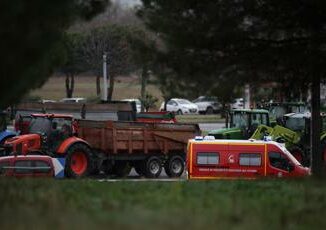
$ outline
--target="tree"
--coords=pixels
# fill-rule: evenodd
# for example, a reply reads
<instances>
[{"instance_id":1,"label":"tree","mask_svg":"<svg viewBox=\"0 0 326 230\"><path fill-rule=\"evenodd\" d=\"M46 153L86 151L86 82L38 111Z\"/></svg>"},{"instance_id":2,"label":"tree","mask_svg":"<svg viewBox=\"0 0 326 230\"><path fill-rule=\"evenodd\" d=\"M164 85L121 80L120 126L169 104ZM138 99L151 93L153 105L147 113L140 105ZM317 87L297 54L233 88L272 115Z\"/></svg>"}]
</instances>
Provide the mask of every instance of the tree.
<instances>
[{"instance_id":1,"label":"tree","mask_svg":"<svg viewBox=\"0 0 326 230\"><path fill-rule=\"evenodd\" d=\"M41 86L55 69L58 66L64 62L62 58L65 54L62 42L64 32L72 23L78 19L89 19L97 13L104 9L109 0L86 0L82 1L76 0L67 1L63 0L54 1L44 0L27 1L17 0L3 0L0 4L0 23L1 29L0 34L1 38L0 49L2 52L0 64L0 73L1 79L0 90L1 94L0 99L0 108L3 109L16 102L31 89Z\"/></svg>"},{"instance_id":2,"label":"tree","mask_svg":"<svg viewBox=\"0 0 326 230\"><path fill-rule=\"evenodd\" d=\"M133 67L131 60L131 53L127 38L128 29L126 27L115 25L110 25L110 24L105 27L96 28L87 33L84 40L82 44L82 57L83 57L88 69L93 71L97 77L97 92L99 95L100 89L100 77L102 73L103 54L107 55L108 72L109 78L109 83L108 100L111 100L113 92L114 86L114 79L117 75L130 73Z\"/></svg>"},{"instance_id":3,"label":"tree","mask_svg":"<svg viewBox=\"0 0 326 230\"><path fill-rule=\"evenodd\" d=\"M133 25L128 27L129 31L128 41L130 45L132 54L132 61L136 68L141 68L141 92L140 101L147 101L146 87L150 76L150 73L154 67L157 56L155 36L142 28L143 27ZM144 103L142 103L142 112L145 108Z\"/></svg>"},{"instance_id":4,"label":"tree","mask_svg":"<svg viewBox=\"0 0 326 230\"><path fill-rule=\"evenodd\" d=\"M66 54L66 60L64 66L59 70L65 74L66 78L65 82L66 92L66 97L70 98L73 96L74 88L75 75L85 70L85 68L83 64L83 60L81 54L81 45L83 40L83 36L81 34L75 33L67 33L64 40L64 46Z\"/></svg>"},{"instance_id":5,"label":"tree","mask_svg":"<svg viewBox=\"0 0 326 230\"><path fill-rule=\"evenodd\" d=\"M190 84L206 75L205 82L208 90L217 85L208 83L231 81L235 86L242 83L274 81L282 83L287 82L291 83L292 88L298 88L298 85L313 83L313 101L312 106L313 120L312 129L313 137L312 145L313 159L312 163L314 175L321 174L321 159L319 138L320 122L318 118L319 110L319 87L320 78L325 76L326 68L321 64L325 62L326 30L326 2L321 0L290 0L286 1L278 0L271 1L265 0L226 0L210 1L182 0L178 1L168 0L163 1L157 0L142 0L143 5L139 12L148 27L159 34L164 41L167 48L165 53L168 67L174 70L179 81L186 78ZM224 84L218 84L216 90L223 89Z\"/></svg>"}]
</instances>

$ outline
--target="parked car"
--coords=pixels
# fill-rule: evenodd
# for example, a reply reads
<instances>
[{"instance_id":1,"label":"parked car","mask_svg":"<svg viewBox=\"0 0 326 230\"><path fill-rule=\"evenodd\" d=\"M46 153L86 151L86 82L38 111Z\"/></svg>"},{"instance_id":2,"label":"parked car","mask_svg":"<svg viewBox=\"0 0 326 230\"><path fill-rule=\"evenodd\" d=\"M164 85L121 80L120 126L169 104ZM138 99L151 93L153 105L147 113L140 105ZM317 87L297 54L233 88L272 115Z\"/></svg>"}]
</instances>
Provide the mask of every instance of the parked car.
<instances>
[{"instance_id":1,"label":"parked car","mask_svg":"<svg viewBox=\"0 0 326 230\"><path fill-rule=\"evenodd\" d=\"M23 155L18 156L12 155L13 156L0 157L0 176L15 177L21 178L24 177L64 177L64 160L60 160L57 158L52 158L48 156L40 155L33 155L21 156Z\"/></svg>"},{"instance_id":2,"label":"parked car","mask_svg":"<svg viewBox=\"0 0 326 230\"><path fill-rule=\"evenodd\" d=\"M137 113L140 113L141 111L141 101L138 99L130 98L132 99L122 99L122 101L124 101L135 102L136 104L136 109Z\"/></svg>"},{"instance_id":3,"label":"parked car","mask_svg":"<svg viewBox=\"0 0 326 230\"><path fill-rule=\"evenodd\" d=\"M60 100L60 102L69 103L86 103L86 98L64 98Z\"/></svg>"},{"instance_id":4,"label":"parked car","mask_svg":"<svg viewBox=\"0 0 326 230\"><path fill-rule=\"evenodd\" d=\"M201 96L194 100L193 99L193 103L194 103L198 106L199 112L199 113L210 114L216 113L220 111L222 106L221 107L221 103L219 103L217 97L216 97Z\"/></svg>"},{"instance_id":5,"label":"parked car","mask_svg":"<svg viewBox=\"0 0 326 230\"><path fill-rule=\"evenodd\" d=\"M166 107L166 111L173 112L180 115L183 114L198 114L199 110L197 105L193 103L186 99L172 98L167 103ZM160 107L160 111L164 111L164 102L163 102Z\"/></svg>"},{"instance_id":6,"label":"parked car","mask_svg":"<svg viewBox=\"0 0 326 230\"><path fill-rule=\"evenodd\" d=\"M242 98L236 98L231 105L231 109L243 109L244 107L244 99Z\"/></svg>"}]
</instances>

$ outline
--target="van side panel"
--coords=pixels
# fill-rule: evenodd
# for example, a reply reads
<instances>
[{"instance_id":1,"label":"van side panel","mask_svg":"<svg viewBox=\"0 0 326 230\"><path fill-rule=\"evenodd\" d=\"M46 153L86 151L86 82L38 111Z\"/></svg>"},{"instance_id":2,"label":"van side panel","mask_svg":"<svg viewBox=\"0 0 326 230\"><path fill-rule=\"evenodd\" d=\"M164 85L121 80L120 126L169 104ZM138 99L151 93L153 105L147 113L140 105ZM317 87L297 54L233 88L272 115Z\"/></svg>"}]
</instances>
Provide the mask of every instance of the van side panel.
<instances>
[{"instance_id":1,"label":"van side panel","mask_svg":"<svg viewBox=\"0 0 326 230\"><path fill-rule=\"evenodd\" d=\"M224 171L225 165L225 161L224 157L228 151L228 143L219 144L214 143L216 144L201 142L199 143L192 143L191 149L190 160L189 158L190 163L189 178L198 179L207 179L219 177L223 177L227 176Z\"/></svg>"},{"instance_id":2,"label":"van side panel","mask_svg":"<svg viewBox=\"0 0 326 230\"><path fill-rule=\"evenodd\" d=\"M188 155L187 159L188 165L188 175L189 179L206 179L239 178L255 178L267 175L266 174L266 157L267 145L265 144L244 143L212 142L206 142L190 142L188 149Z\"/></svg>"},{"instance_id":3,"label":"van side panel","mask_svg":"<svg viewBox=\"0 0 326 230\"><path fill-rule=\"evenodd\" d=\"M266 165L265 162L266 159L265 154L265 144L233 144L229 146L229 157L233 156L236 160L234 164L230 164L230 171L229 173L238 178L255 178L265 176Z\"/></svg>"}]
</instances>

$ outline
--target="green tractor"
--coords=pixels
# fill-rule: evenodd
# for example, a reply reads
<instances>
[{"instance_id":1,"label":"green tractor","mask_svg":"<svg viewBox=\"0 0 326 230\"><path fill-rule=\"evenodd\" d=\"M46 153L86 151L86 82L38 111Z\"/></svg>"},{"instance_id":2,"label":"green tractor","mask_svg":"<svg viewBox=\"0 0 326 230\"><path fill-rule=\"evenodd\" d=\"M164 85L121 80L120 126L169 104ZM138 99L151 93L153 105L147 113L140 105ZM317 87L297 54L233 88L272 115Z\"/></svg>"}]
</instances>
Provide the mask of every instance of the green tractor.
<instances>
[{"instance_id":1,"label":"green tractor","mask_svg":"<svg viewBox=\"0 0 326 230\"><path fill-rule=\"evenodd\" d=\"M267 110L257 109L236 109L230 111L227 117L226 128L223 129L213 130L208 133L208 135L213 136L217 139L248 139L255 131L259 125L263 125L268 126L270 125L269 120L269 114Z\"/></svg>"},{"instance_id":2,"label":"green tractor","mask_svg":"<svg viewBox=\"0 0 326 230\"><path fill-rule=\"evenodd\" d=\"M292 113L284 115L282 120L283 126L277 125L272 128L264 125L260 125L255 132L251 137L253 139L262 139L266 136L269 136L274 140L278 142L284 142L285 146L298 161L304 165L308 166L310 163L310 130L311 114L308 112L304 113ZM322 145L323 156L324 162L326 159L326 133L325 129L326 125L326 118L325 114L321 114L322 123L322 127L320 140Z\"/></svg>"},{"instance_id":3,"label":"green tractor","mask_svg":"<svg viewBox=\"0 0 326 230\"><path fill-rule=\"evenodd\" d=\"M270 120L271 124L275 124L279 122L278 121L282 120L284 115L286 114L293 113L304 113L308 111L308 109L305 103L303 102L271 102L273 103L269 103L266 105L266 109L268 109L269 113Z\"/></svg>"}]
</instances>

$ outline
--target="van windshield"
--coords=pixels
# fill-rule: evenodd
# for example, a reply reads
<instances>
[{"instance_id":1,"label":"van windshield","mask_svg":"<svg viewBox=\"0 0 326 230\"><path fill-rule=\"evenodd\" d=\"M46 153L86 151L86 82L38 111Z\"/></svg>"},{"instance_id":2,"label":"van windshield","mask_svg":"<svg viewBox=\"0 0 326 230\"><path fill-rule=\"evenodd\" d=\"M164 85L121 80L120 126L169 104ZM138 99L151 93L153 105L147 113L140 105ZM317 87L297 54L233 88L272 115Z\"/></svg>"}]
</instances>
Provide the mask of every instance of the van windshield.
<instances>
[{"instance_id":1,"label":"van windshield","mask_svg":"<svg viewBox=\"0 0 326 230\"><path fill-rule=\"evenodd\" d=\"M298 163L298 160L294 157L293 156L284 146L280 145L279 144L280 149L285 153L290 160L292 162L296 165L301 165L299 161Z\"/></svg>"}]
</instances>

